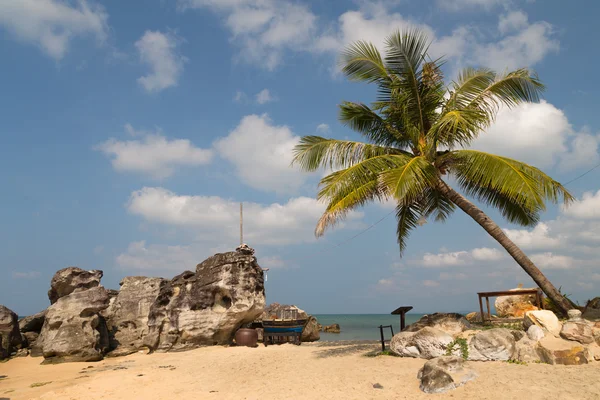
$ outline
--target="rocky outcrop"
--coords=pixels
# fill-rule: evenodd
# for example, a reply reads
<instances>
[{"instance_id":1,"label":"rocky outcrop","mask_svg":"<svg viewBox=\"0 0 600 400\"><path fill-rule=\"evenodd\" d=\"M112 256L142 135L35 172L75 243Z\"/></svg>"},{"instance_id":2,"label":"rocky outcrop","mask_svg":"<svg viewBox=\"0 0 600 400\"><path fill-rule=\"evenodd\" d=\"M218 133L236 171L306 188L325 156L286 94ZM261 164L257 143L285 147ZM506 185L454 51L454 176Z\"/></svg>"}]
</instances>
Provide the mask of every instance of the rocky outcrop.
<instances>
[{"instance_id":1,"label":"rocky outcrop","mask_svg":"<svg viewBox=\"0 0 600 400\"><path fill-rule=\"evenodd\" d=\"M547 336L538 342L537 347L538 353L542 361L549 364L572 365L577 365L586 364L593 359L588 350L582 345L578 343L551 336Z\"/></svg>"},{"instance_id":2,"label":"rocky outcrop","mask_svg":"<svg viewBox=\"0 0 600 400\"><path fill-rule=\"evenodd\" d=\"M313 316L309 316L304 326L301 336L301 342L312 342L320 340L319 325L317 319Z\"/></svg>"},{"instance_id":3,"label":"rocky outcrop","mask_svg":"<svg viewBox=\"0 0 600 400\"><path fill-rule=\"evenodd\" d=\"M7 358L19 351L23 346L23 340L19 330L18 315L8 308L0 304L0 360Z\"/></svg>"},{"instance_id":4,"label":"rocky outcrop","mask_svg":"<svg viewBox=\"0 0 600 400\"><path fill-rule=\"evenodd\" d=\"M596 321L600 321L600 297L597 297L587 302L586 306L584 310L582 317L586 319Z\"/></svg>"},{"instance_id":5,"label":"rocky outcrop","mask_svg":"<svg viewBox=\"0 0 600 400\"><path fill-rule=\"evenodd\" d=\"M426 327L417 332L412 332L404 331L394 335L390 343L390 349L396 354L403 357L409 357L431 359L445 355L447 347L453 340L452 336L445 332L431 327Z\"/></svg>"},{"instance_id":6,"label":"rocky outcrop","mask_svg":"<svg viewBox=\"0 0 600 400\"><path fill-rule=\"evenodd\" d=\"M130 354L144 348L144 338L148 333L148 316L152 305L155 301L162 287L168 282L164 279L135 276L124 278L120 283L121 288L109 301L110 305L107 314L107 326L109 334L110 350L109 356L118 356Z\"/></svg>"},{"instance_id":7,"label":"rocky outcrop","mask_svg":"<svg viewBox=\"0 0 600 400\"><path fill-rule=\"evenodd\" d=\"M40 333L43 325L46 313L46 309L36 314L22 318L19 322L19 328L22 333L28 332L33 332Z\"/></svg>"},{"instance_id":8,"label":"rocky outcrop","mask_svg":"<svg viewBox=\"0 0 600 400\"><path fill-rule=\"evenodd\" d=\"M595 342L593 327L592 323L586 320L581 317L582 313L578 310L569 310L568 312L569 320L563 324L560 334L561 337L565 339L578 342L584 344L590 344Z\"/></svg>"},{"instance_id":9,"label":"rocky outcrop","mask_svg":"<svg viewBox=\"0 0 600 400\"><path fill-rule=\"evenodd\" d=\"M424 316L418 321L406 327L404 331L409 332L416 332L426 327L430 327L447 333L451 335L455 335L461 332L471 329L471 325L463 315L456 313L435 313L433 314Z\"/></svg>"},{"instance_id":10,"label":"rocky outcrop","mask_svg":"<svg viewBox=\"0 0 600 400\"><path fill-rule=\"evenodd\" d=\"M506 318L523 317L525 313L529 311L538 310L538 307L535 306L536 302L536 296L527 294L525 295L501 296L496 298L495 303L496 314L502 318ZM530 290L532 289L516 288L510 290L517 292L521 290Z\"/></svg>"},{"instance_id":11,"label":"rocky outcrop","mask_svg":"<svg viewBox=\"0 0 600 400\"><path fill-rule=\"evenodd\" d=\"M324 326L322 327L322 331L326 333L334 333L338 334L341 333L341 328L339 324L335 323L330 325Z\"/></svg>"},{"instance_id":12,"label":"rocky outcrop","mask_svg":"<svg viewBox=\"0 0 600 400\"><path fill-rule=\"evenodd\" d=\"M419 370L417 377L420 381L420 389L426 393L443 393L461 386L477 377L477 373L464 367L464 361L461 357L453 356L443 356L426 362L423 367Z\"/></svg>"},{"instance_id":13,"label":"rocky outcrop","mask_svg":"<svg viewBox=\"0 0 600 400\"><path fill-rule=\"evenodd\" d=\"M53 304L60 298L68 295L74 292L86 290L100 286L100 281L103 275L103 272L99 270L93 270L87 271L77 267L67 267L56 272L51 281L51 287L48 294L51 304Z\"/></svg>"},{"instance_id":14,"label":"rocky outcrop","mask_svg":"<svg viewBox=\"0 0 600 400\"><path fill-rule=\"evenodd\" d=\"M562 327L560 322L557 317L552 311L546 310L539 310L535 311L529 311L525 313L523 321L523 325L526 330L532 325L536 325L553 335L557 337L559 336Z\"/></svg>"},{"instance_id":15,"label":"rocky outcrop","mask_svg":"<svg viewBox=\"0 0 600 400\"><path fill-rule=\"evenodd\" d=\"M100 286L95 286L90 289L73 291L66 295L59 297L57 301L48 308L44 324L39 337L36 342L41 349L46 363L80 361L94 361L101 360L108 347L108 334L105 322L100 312L108 307L109 299L106 289Z\"/></svg>"},{"instance_id":16,"label":"rocky outcrop","mask_svg":"<svg viewBox=\"0 0 600 400\"><path fill-rule=\"evenodd\" d=\"M515 343L515 350L513 354L511 359L523 362L540 362L541 360L537 350L537 341L531 339L527 337L524 337Z\"/></svg>"},{"instance_id":17,"label":"rocky outcrop","mask_svg":"<svg viewBox=\"0 0 600 400\"><path fill-rule=\"evenodd\" d=\"M204 345L226 344L231 343L236 330L243 324L252 322L264 312L265 300L263 272L254 256L248 251L242 249L238 251L214 255L198 265L195 272L187 271L177 276L162 286L156 299L151 306L148 321L148 334L144 340L144 344L154 351L184 350Z\"/></svg>"},{"instance_id":18,"label":"rocky outcrop","mask_svg":"<svg viewBox=\"0 0 600 400\"><path fill-rule=\"evenodd\" d=\"M468 360L481 361L495 361L499 360L504 361L511 359L515 351L515 337L509 329L499 328L495 328L480 332L472 337L468 344Z\"/></svg>"}]
</instances>

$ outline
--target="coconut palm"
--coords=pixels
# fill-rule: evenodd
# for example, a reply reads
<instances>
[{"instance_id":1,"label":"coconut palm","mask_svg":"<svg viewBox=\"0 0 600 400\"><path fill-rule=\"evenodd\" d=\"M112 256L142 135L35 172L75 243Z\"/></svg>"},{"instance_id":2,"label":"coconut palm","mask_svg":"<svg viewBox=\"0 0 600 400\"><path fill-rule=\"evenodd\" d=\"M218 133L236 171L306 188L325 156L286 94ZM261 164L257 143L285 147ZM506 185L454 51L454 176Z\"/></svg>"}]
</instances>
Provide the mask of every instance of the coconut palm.
<instances>
[{"instance_id":1,"label":"coconut palm","mask_svg":"<svg viewBox=\"0 0 600 400\"><path fill-rule=\"evenodd\" d=\"M501 106L511 108L525 102L537 102L544 87L537 76L526 68L500 74L486 68L466 68L447 87L441 71L442 60L429 58L427 53L429 42L425 34L417 29L391 34L386 40L385 57L371 43L359 41L346 48L341 55L341 68L350 80L376 84L378 91L377 100L370 106L361 103L343 102L340 106L340 120L365 138L366 143L313 136L304 136L294 150L294 163L307 172L326 168L334 171L320 181L318 198L328 204L326 210L318 222L315 233L318 237L346 216L349 211L371 202L392 200L396 203L397 237L401 254L406 247L408 236L424 218L431 217L438 221L445 221L457 207L469 215L504 248L559 308L566 312L572 306L526 255L491 218L465 196L496 208L508 222L531 227L538 222L546 201L567 203L574 199L562 185L537 168L513 159L468 148L471 143L492 124ZM450 185L460 188L462 195Z\"/></svg>"}]
</instances>

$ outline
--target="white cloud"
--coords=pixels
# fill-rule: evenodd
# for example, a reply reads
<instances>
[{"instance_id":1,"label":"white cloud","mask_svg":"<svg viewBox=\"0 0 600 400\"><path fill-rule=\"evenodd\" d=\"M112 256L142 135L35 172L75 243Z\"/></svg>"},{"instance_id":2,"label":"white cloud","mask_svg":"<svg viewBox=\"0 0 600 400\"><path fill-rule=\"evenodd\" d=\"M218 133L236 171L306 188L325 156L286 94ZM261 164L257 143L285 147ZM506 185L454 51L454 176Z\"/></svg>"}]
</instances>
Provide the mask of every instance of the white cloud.
<instances>
[{"instance_id":1,"label":"white cloud","mask_svg":"<svg viewBox=\"0 0 600 400\"><path fill-rule=\"evenodd\" d=\"M465 280L470 279L468 275L464 273L451 273L444 272L440 273L439 278L441 280Z\"/></svg>"},{"instance_id":2,"label":"white cloud","mask_svg":"<svg viewBox=\"0 0 600 400\"><path fill-rule=\"evenodd\" d=\"M581 219L600 219L600 190L595 193L591 192L587 192L583 194L582 199L575 202L567 207L563 207L562 212L566 215L574 218Z\"/></svg>"},{"instance_id":3,"label":"white cloud","mask_svg":"<svg viewBox=\"0 0 600 400\"><path fill-rule=\"evenodd\" d=\"M554 254L551 252L544 252L546 253L535 254L530 257L533 262L541 269L569 269L574 267L574 258L567 256Z\"/></svg>"},{"instance_id":4,"label":"white cloud","mask_svg":"<svg viewBox=\"0 0 600 400\"><path fill-rule=\"evenodd\" d=\"M146 187L131 194L127 207L129 212L142 217L149 222L189 229L198 239L208 243L213 247L217 245L226 245L233 248L239 243L239 203L215 196L193 196L179 195L162 188ZM284 204L275 203L267 205L248 202L244 202L244 241L251 245L279 245L296 244L314 241L314 227L326 207L314 199L305 197L291 198ZM362 217L362 213L354 212L349 215L349 221Z\"/></svg>"},{"instance_id":5,"label":"white cloud","mask_svg":"<svg viewBox=\"0 0 600 400\"><path fill-rule=\"evenodd\" d=\"M422 282L423 286L428 287L436 287L440 286L440 283L436 281L430 280L423 280Z\"/></svg>"},{"instance_id":6,"label":"white cloud","mask_svg":"<svg viewBox=\"0 0 600 400\"><path fill-rule=\"evenodd\" d=\"M12 274L12 278L15 279L36 279L40 277L41 276L40 272L36 271L13 271Z\"/></svg>"},{"instance_id":7,"label":"white cloud","mask_svg":"<svg viewBox=\"0 0 600 400\"><path fill-rule=\"evenodd\" d=\"M234 165L240 179L246 184L256 189L272 191L279 193L295 193L310 175L290 166L293 156L292 151L295 145L299 142L299 138L286 125L278 126L273 124L266 114L260 116L256 115L245 116L234 130L227 136L216 141L214 145L220 155Z\"/></svg>"},{"instance_id":8,"label":"white cloud","mask_svg":"<svg viewBox=\"0 0 600 400\"><path fill-rule=\"evenodd\" d=\"M73 4L58 0L2 0L0 4L0 26L2 26L19 40L36 45L55 60L61 60L68 51L70 43L74 37L83 36L94 36L99 43L103 43L107 37L108 29L107 21L108 16L103 7L95 3L84 0L80 0Z\"/></svg>"},{"instance_id":9,"label":"white cloud","mask_svg":"<svg viewBox=\"0 0 600 400\"><path fill-rule=\"evenodd\" d=\"M263 89L263 90L256 94L255 98L256 98L257 103L262 105L276 100L276 98L272 96L269 90L267 89Z\"/></svg>"},{"instance_id":10,"label":"white cloud","mask_svg":"<svg viewBox=\"0 0 600 400\"><path fill-rule=\"evenodd\" d=\"M453 11L460 11L477 9L481 8L486 9L490 9L498 5L507 4L511 2L510 0L437 0L437 4L441 7L446 10Z\"/></svg>"},{"instance_id":11,"label":"white cloud","mask_svg":"<svg viewBox=\"0 0 600 400\"><path fill-rule=\"evenodd\" d=\"M526 28L528 25L528 18L527 14L522 11L519 10L510 12L499 17L498 29L501 34L520 30Z\"/></svg>"},{"instance_id":12,"label":"white cloud","mask_svg":"<svg viewBox=\"0 0 600 400\"><path fill-rule=\"evenodd\" d=\"M234 97L234 101L237 102L241 102L246 100L247 99L247 95L243 92L241 91L237 91Z\"/></svg>"},{"instance_id":13,"label":"white cloud","mask_svg":"<svg viewBox=\"0 0 600 400\"><path fill-rule=\"evenodd\" d=\"M128 133L133 136L144 136L138 140L121 141L112 138L94 148L111 158L112 166L118 171L135 172L147 174L157 179L161 179L171 176L177 167L206 165L212 161L212 151L195 147L188 139L168 139L159 133L146 133L142 131L137 131L128 123L125 128Z\"/></svg>"},{"instance_id":14,"label":"white cloud","mask_svg":"<svg viewBox=\"0 0 600 400\"><path fill-rule=\"evenodd\" d=\"M176 86L184 68L184 63L188 60L178 53L178 47L181 40L172 33L162 33L158 31L148 31L135 43L141 61L150 68L150 73L137 79L138 83L148 92L157 92L173 86Z\"/></svg>"},{"instance_id":15,"label":"white cloud","mask_svg":"<svg viewBox=\"0 0 600 400\"><path fill-rule=\"evenodd\" d=\"M520 247L524 249L542 249L555 247L560 245L561 241L558 237L552 237L550 233L550 227L545 223L541 222L531 230L519 229L504 229L507 236Z\"/></svg>"},{"instance_id":16,"label":"white cloud","mask_svg":"<svg viewBox=\"0 0 600 400\"><path fill-rule=\"evenodd\" d=\"M184 9L195 8L208 8L224 16L226 25L232 34L232 42L238 46L240 51L240 58L244 61L254 63L271 70L278 66L282 61L283 52L288 49L302 50L307 48L316 29L316 17L307 6L288 0L190 0L179 0L180 7Z\"/></svg>"},{"instance_id":17,"label":"white cloud","mask_svg":"<svg viewBox=\"0 0 600 400\"><path fill-rule=\"evenodd\" d=\"M318 132L322 134L326 134L331 132L331 130L328 124L322 123L323 124L319 124L316 129L317 131Z\"/></svg>"},{"instance_id":18,"label":"white cloud","mask_svg":"<svg viewBox=\"0 0 600 400\"><path fill-rule=\"evenodd\" d=\"M476 261L497 261L503 259L505 254L496 249L488 248L476 248L470 251L447 252L437 253L439 254L426 253L421 260L421 264L426 267L433 267L460 266L473 264Z\"/></svg>"},{"instance_id":19,"label":"white cloud","mask_svg":"<svg viewBox=\"0 0 600 400\"><path fill-rule=\"evenodd\" d=\"M495 123L472 143L473 148L494 153L526 162L540 168L549 168L557 164L564 169L570 169L588 166L596 163L600 158L597 151L599 139L586 132L575 132L569 123L564 112L544 100L539 103L525 103L512 109L502 108L498 114Z\"/></svg>"}]
</instances>

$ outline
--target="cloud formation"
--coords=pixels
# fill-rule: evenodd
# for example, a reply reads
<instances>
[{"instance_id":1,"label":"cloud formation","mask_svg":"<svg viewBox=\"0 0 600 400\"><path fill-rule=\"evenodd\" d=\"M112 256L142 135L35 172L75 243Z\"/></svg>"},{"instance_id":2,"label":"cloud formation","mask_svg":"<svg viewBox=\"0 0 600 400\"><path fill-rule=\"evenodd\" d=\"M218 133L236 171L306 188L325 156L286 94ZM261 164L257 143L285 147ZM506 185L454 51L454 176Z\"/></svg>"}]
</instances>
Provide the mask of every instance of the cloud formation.
<instances>
[{"instance_id":1,"label":"cloud formation","mask_svg":"<svg viewBox=\"0 0 600 400\"><path fill-rule=\"evenodd\" d=\"M183 71L186 58L180 54L178 49L181 39L176 36L172 33L164 33L157 31L152 31L148 30L144 34L135 44L141 62L148 66L150 70L148 74L138 78L138 83L148 92L158 92L170 87L176 86Z\"/></svg>"}]
</instances>

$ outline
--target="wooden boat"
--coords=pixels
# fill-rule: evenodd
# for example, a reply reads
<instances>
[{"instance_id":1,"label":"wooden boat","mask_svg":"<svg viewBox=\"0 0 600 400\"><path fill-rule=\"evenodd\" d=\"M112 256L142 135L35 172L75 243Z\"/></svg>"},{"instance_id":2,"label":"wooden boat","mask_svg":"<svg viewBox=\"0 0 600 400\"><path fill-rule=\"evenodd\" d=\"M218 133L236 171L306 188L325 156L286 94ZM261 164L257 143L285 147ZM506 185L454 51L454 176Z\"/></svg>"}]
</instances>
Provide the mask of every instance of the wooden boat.
<instances>
[{"instance_id":1,"label":"wooden boat","mask_svg":"<svg viewBox=\"0 0 600 400\"><path fill-rule=\"evenodd\" d=\"M263 340L265 347L269 341L273 345L276 337L293 337L295 343L299 345L301 342L300 337L305 324L307 320L305 319L273 319L269 320L266 319L262 321L264 333Z\"/></svg>"}]
</instances>

